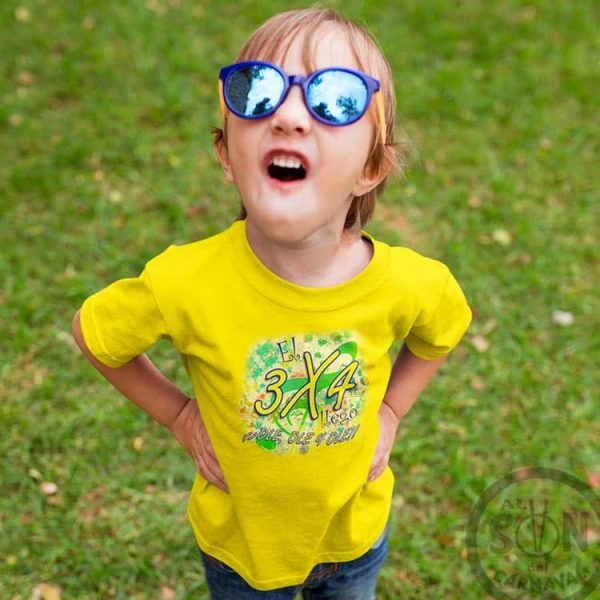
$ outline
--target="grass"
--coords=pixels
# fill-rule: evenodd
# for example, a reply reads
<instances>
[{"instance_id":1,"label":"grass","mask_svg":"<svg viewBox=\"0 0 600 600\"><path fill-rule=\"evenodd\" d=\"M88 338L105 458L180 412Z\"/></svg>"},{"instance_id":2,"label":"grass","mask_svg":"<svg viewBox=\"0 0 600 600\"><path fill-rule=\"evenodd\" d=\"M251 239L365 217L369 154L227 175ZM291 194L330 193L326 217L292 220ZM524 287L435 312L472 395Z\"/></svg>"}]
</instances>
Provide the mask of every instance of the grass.
<instances>
[{"instance_id":1,"label":"grass","mask_svg":"<svg viewBox=\"0 0 600 600\"><path fill-rule=\"evenodd\" d=\"M0 598L28 598L41 581L60 587L65 598L119 598L208 597L202 571L185 516L185 503L193 475L192 464L164 431L106 385L82 358L70 338L71 317L86 297L114 279L138 273L146 260L169 245L205 237L223 229L238 213L235 189L225 185L211 149L210 126L219 123L215 81L219 66L228 63L248 32L282 7L275 2L242 0L225 4L171 0L84 3L6 0L0 4L0 323L0 453ZM598 5L592 0L561 2L409 0L402 3L349 1L328 3L371 28L389 59L395 75L399 121L415 147L406 180L392 180L367 230L392 244L405 244L448 263L463 286L476 315L469 333L401 426L392 464L396 480L390 555L380 581L380 598L484 598L464 556L464 528L472 505L486 487L516 467L541 466L562 469L584 480L599 472L598 363L600 358L597 179L600 132L597 115L600 96ZM191 388L172 348L161 343L149 353L167 375L188 392ZM573 314L572 326L556 325L552 315L559 309ZM49 496L40 492L41 482L55 482L59 492Z\"/></svg>"}]
</instances>

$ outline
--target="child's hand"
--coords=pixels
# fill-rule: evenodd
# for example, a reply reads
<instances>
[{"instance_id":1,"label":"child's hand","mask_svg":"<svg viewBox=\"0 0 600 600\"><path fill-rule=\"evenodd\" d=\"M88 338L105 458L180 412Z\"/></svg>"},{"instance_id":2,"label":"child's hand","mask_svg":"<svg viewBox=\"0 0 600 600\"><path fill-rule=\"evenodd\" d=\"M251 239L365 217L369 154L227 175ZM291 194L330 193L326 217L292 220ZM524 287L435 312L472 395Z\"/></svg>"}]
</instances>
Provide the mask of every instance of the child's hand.
<instances>
[{"instance_id":1,"label":"child's hand","mask_svg":"<svg viewBox=\"0 0 600 600\"><path fill-rule=\"evenodd\" d=\"M390 455L392 450L399 422L398 418L391 408L383 401L378 412L379 424L379 437L374 456L369 470L368 481L372 481L381 475L388 464Z\"/></svg>"},{"instance_id":2,"label":"child's hand","mask_svg":"<svg viewBox=\"0 0 600 600\"><path fill-rule=\"evenodd\" d=\"M214 452L213 447L202 419L195 399L189 399L169 429L193 460L199 473L208 481L229 494L229 488L225 482L223 474Z\"/></svg>"}]
</instances>

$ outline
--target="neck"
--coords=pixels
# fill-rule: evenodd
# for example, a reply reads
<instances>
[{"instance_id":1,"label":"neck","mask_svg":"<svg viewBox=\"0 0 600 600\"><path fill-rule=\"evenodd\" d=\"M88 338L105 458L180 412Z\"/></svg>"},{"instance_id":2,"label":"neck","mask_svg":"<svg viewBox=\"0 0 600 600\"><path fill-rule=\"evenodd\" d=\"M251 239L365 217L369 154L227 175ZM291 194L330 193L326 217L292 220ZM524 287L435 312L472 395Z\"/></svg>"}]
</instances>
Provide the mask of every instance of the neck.
<instances>
[{"instance_id":1,"label":"neck","mask_svg":"<svg viewBox=\"0 0 600 600\"><path fill-rule=\"evenodd\" d=\"M255 255L269 270L285 280L309 287L327 287L339 284L352 278L365 268L371 257L371 244L360 237L360 226L338 231L332 230L321 231L313 237L291 244L279 243L268 238L247 220L246 225L247 240Z\"/></svg>"}]
</instances>

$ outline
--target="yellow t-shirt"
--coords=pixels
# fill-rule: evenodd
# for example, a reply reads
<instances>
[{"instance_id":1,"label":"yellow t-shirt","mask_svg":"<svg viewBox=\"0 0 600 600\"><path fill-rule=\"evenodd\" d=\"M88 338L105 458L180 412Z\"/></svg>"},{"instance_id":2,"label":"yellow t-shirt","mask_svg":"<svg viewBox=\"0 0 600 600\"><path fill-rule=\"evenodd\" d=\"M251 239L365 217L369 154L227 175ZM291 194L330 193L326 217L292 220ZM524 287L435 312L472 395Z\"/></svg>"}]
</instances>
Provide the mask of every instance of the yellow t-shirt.
<instances>
[{"instance_id":1,"label":"yellow t-shirt","mask_svg":"<svg viewBox=\"0 0 600 600\"><path fill-rule=\"evenodd\" d=\"M162 338L169 338L181 355L192 382L201 413L231 494L227 494L197 473L187 511L200 549L233 567L254 588L264 590L302 584L316 563L348 561L363 555L383 532L389 514L394 480L389 466L373 483L366 480L378 438L378 411L390 377L391 363L388 351L394 339L404 339L413 354L428 359L440 357L457 345L472 317L462 291L445 265L402 247L392 247L362 233L375 246L372 260L364 270L346 283L324 288L308 288L282 279L260 263L246 240L245 221L235 221L226 231L194 243L171 247L148 262L139 277L119 280L87 299L81 309L81 325L86 344L97 359L111 367L120 367Z\"/></svg>"}]
</instances>

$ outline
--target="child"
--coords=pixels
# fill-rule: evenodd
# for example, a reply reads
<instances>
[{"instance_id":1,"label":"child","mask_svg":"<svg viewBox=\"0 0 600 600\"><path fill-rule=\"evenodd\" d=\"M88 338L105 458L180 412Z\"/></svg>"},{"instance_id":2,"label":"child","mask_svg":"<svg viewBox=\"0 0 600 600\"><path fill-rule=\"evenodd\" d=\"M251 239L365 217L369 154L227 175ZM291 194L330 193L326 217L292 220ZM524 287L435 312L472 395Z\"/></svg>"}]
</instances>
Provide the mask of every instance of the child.
<instances>
[{"instance_id":1,"label":"child","mask_svg":"<svg viewBox=\"0 0 600 600\"><path fill-rule=\"evenodd\" d=\"M472 314L458 285L445 265L402 247L390 247L362 230L373 210L374 200L394 163L399 162L393 142L395 100L390 70L377 45L364 30L329 10L311 9L283 13L269 20L248 39L232 66L222 69L219 80L224 126L214 134L216 152L226 178L238 188L243 208L241 217L221 233L194 243L171 247L148 262L139 277L119 280L86 300L74 318L74 335L85 356L114 386L172 432L193 459L198 470L187 508L213 598L293 599L301 590L304 598L375 599L376 578L386 556L388 523L394 480L388 461L399 423L467 327ZM197 397L191 400L158 372L144 352L160 338L169 338L180 353ZM406 341L392 369L388 351L395 338Z\"/></svg>"}]
</instances>

